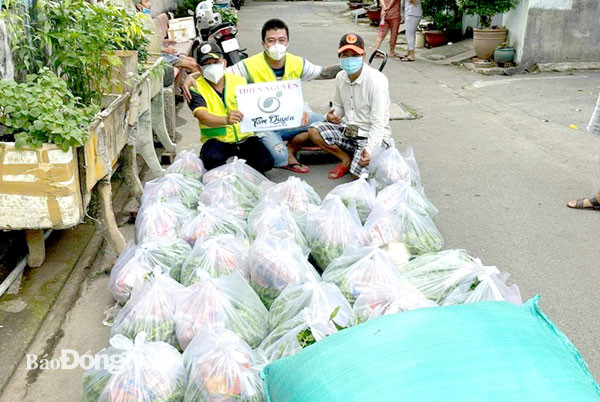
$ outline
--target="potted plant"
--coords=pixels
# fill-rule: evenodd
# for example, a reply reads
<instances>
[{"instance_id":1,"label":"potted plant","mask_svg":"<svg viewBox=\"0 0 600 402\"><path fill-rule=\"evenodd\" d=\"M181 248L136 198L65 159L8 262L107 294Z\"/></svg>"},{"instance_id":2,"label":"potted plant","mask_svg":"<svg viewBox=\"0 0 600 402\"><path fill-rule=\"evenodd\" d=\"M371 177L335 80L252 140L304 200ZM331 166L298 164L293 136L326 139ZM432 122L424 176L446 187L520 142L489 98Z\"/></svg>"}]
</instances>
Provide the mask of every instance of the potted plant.
<instances>
[{"instance_id":1,"label":"potted plant","mask_svg":"<svg viewBox=\"0 0 600 402\"><path fill-rule=\"evenodd\" d=\"M378 26L380 22L381 18L381 9L382 8L375 4L368 7L367 8L367 15L372 25Z\"/></svg>"},{"instance_id":2,"label":"potted plant","mask_svg":"<svg viewBox=\"0 0 600 402\"><path fill-rule=\"evenodd\" d=\"M494 61L499 65L503 66L508 63L512 63L514 59L515 55L515 48L508 46L508 42L504 42L494 50Z\"/></svg>"},{"instance_id":3,"label":"potted plant","mask_svg":"<svg viewBox=\"0 0 600 402\"><path fill-rule=\"evenodd\" d=\"M461 39L462 15L459 10L455 0L422 0L423 14L431 19L432 23L424 32L426 42L429 47L434 47L446 44L450 40L456 41Z\"/></svg>"},{"instance_id":4,"label":"potted plant","mask_svg":"<svg viewBox=\"0 0 600 402\"><path fill-rule=\"evenodd\" d=\"M495 48L506 40L508 31L505 27L491 27L491 20L494 15L506 13L517 6L519 0L458 0L458 4L460 8L465 14L478 15L481 28L475 28L473 32L474 48L478 59L491 59Z\"/></svg>"}]
</instances>

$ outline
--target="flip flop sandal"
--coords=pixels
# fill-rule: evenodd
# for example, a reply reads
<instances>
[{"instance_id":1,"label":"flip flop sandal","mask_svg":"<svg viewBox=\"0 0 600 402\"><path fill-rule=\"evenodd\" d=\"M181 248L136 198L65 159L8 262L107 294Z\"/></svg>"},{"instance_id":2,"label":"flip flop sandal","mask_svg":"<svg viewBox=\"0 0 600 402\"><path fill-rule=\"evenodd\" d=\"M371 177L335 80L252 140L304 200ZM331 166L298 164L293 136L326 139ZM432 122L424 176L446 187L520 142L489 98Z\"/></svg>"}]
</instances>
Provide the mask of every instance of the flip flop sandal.
<instances>
[{"instance_id":1,"label":"flip flop sandal","mask_svg":"<svg viewBox=\"0 0 600 402\"><path fill-rule=\"evenodd\" d=\"M570 208L577 209L600 210L600 202L595 196L591 196L593 197L584 198L576 200L576 205L574 206L566 205ZM586 199L588 200L591 206L584 206L583 203Z\"/></svg>"},{"instance_id":2,"label":"flip flop sandal","mask_svg":"<svg viewBox=\"0 0 600 402\"><path fill-rule=\"evenodd\" d=\"M328 178L331 179L338 179L342 177L348 173L350 169L350 167L349 166L345 166L341 164L337 164L334 169L329 172L329 174Z\"/></svg>"},{"instance_id":3,"label":"flip flop sandal","mask_svg":"<svg viewBox=\"0 0 600 402\"><path fill-rule=\"evenodd\" d=\"M308 167L299 163L293 163L282 167L282 169L284 169L292 171L298 173L307 173L310 171Z\"/></svg>"},{"instance_id":4,"label":"flip flop sandal","mask_svg":"<svg viewBox=\"0 0 600 402\"><path fill-rule=\"evenodd\" d=\"M405 56L400 56L399 58L401 62L415 62L415 59L411 59Z\"/></svg>"}]
</instances>

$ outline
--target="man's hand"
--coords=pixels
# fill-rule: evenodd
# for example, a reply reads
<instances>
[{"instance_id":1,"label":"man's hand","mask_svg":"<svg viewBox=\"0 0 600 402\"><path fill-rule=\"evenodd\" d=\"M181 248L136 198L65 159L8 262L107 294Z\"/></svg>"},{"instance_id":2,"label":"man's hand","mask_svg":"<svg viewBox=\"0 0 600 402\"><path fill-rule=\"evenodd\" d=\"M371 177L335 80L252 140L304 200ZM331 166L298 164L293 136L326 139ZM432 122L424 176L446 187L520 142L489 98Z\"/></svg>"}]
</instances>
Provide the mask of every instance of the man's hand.
<instances>
[{"instance_id":1,"label":"man's hand","mask_svg":"<svg viewBox=\"0 0 600 402\"><path fill-rule=\"evenodd\" d=\"M366 148L363 148L359 162L359 166L364 167L369 165L371 158L371 157Z\"/></svg>"},{"instance_id":2,"label":"man's hand","mask_svg":"<svg viewBox=\"0 0 600 402\"><path fill-rule=\"evenodd\" d=\"M303 114L301 122L301 126L304 126L308 124L309 118L308 112L304 111Z\"/></svg>"},{"instance_id":3,"label":"man's hand","mask_svg":"<svg viewBox=\"0 0 600 402\"><path fill-rule=\"evenodd\" d=\"M336 124L340 124L342 120L340 116L337 115L333 109L332 109L327 113L326 118L326 120L331 123Z\"/></svg>"},{"instance_id":4,"label":"man's hand","mask_svg":"<svg viewBox=\"0 0 600 402\"><path fill-rule=\"evenodd\" d=\"M170 46L162 50L162 52L170 54L177 55L177 50L173 47Z\"/></svg>"},{"instance_id":5,"label":"man's hand","mask_svg":"<svg viewBox=\"0 0 600 402\"><path fill-rule=\"evenodd\" d=\"M239 111L238 110L234 110L230 112L227 118L228 124L235 124L241 122L243 118L243 114Z\"/></svg>"},{"instance_id":6,"label":"man's hand","mask_svg":"<svg viewBox=\"0 0 600 402\"><path fill-rule=\"evenodd\" d=\"M185 98L188 102L190 102L192 97L191 98L190 87L192 87L197 90L197 86L195 76L196 78L197 73L193 73L195 74L191 74L186 77L182 86L182 91ZM200 69L199 65L198 68Z\"/></svg>"}]
</instances>

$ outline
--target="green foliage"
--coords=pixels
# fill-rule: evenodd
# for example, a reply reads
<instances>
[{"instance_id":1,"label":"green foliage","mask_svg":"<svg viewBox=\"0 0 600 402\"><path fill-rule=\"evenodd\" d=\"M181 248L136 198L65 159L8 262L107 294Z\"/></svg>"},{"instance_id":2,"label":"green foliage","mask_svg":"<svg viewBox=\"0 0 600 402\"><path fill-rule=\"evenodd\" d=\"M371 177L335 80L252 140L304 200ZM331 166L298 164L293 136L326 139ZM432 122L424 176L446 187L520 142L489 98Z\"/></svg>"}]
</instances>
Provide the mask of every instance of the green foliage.
<instances>
[{"instance_id":1,"label":"green foliage","mask_svg":"<svg viewBox=\"0 0 600 402\"><path fill-rule=\"evenodd\" d=\"M422 6L424 15L432 18L436 30L443 30L460 29L462 26L462 15L457 4L456 0L422 0Z\"/></svg>"},{"instance_id":2,"label":"green foliage","mask_svg":"<svg viewBox=\"0 0 600 402\"><path fill-rule=\"evenodd\" d=\"M213 6L213 12L219 13L221 14L222 22L224 23L229 22L235 25L237 25L238 21L238 16L236 12L231 8L227 7L224 8L216 6Z\"/></svg>"},{"instance_id":3,"label":"green foliage","mask_svg":"<svg viewBox=\"0 0 600 402\"><path fill-rule=\"evenodd\" d=\"M175 12L175 17L178 18L185 17L189 17L190 15L188 12L188 10L195 12L196 7L199 2L199 0L184 0L180 2L179 1Z\"/></svg>"},{"instance_id":4,"label":"green foliage","mask_svg":"<svg viewBox=\"0 0 600 402\"><path fill-rule=\"evenodd\" d=\"M114 50L133 50L142 51L141 59L145 56L144 49L147 44L146 32L140 15L129 14L123 9L110 5L94 5L82 0L67 0L61 1L39 0L32 11L19 0L6 0L0 17L8 22L11 42L18 80L28 73L36 73L46 66L66 81L70 91L84 103L100 104L103 93L108 92L115 83L111 81L111 72L122 63L114 54Z\"/></svg>"},{"instance_id":5,"label":"green foliage","mask_svg":"<svg viewBox=\"0 0 600 402\"><path fill-rule=\"evenodd\" d=\"M67 84L47 68L42 68L38 74L29 74L23 83L18 83L12 80L0 80L0 125L4 127L0 138L7 137L14 137L17 148L25 147L38 148L45 143L54 143L65 151L71 146L80 146L85 143L89 132L87 128L98 108L94 106L84 107L78 98L74 96L67 88Z\"/></svg>"},{"instance_id":6,"label":"green foliage","mask_svg":"<svg viewBox=\"0 0 600 402\"><path fill-rule=\"evenodd\" d=\"M518 4L519 0L457 0L460 8L465 14L476 15L480 16L480 22L482 27L489 27L491 24L491 19L494 15L508 12Z\"/></svg>"}]
</instances>

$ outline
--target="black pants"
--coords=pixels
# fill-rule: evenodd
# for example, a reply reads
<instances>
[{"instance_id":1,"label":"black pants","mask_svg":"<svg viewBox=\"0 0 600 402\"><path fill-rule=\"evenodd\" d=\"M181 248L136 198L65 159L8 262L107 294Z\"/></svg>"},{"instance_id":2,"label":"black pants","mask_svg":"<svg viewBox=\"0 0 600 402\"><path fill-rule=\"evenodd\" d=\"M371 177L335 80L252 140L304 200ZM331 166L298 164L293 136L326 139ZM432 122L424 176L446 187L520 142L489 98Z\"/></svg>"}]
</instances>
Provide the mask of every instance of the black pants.
<instances>
[{"instance_id":1,"label":"black pants","mask_svg":"<svg viewBox=\"0 0 600 402\"><path fill-rule=\"evenodd\" d=\"M226 163L227 159L234 156L245 160L247 164L262 173L271 170L274 165L274 160L269 151L256 136L251 136L237 143L228 143L213 139L209 140L202 144L200 155L206 169L209 170L222 165Z\"/></svg>"}]
</instances>

